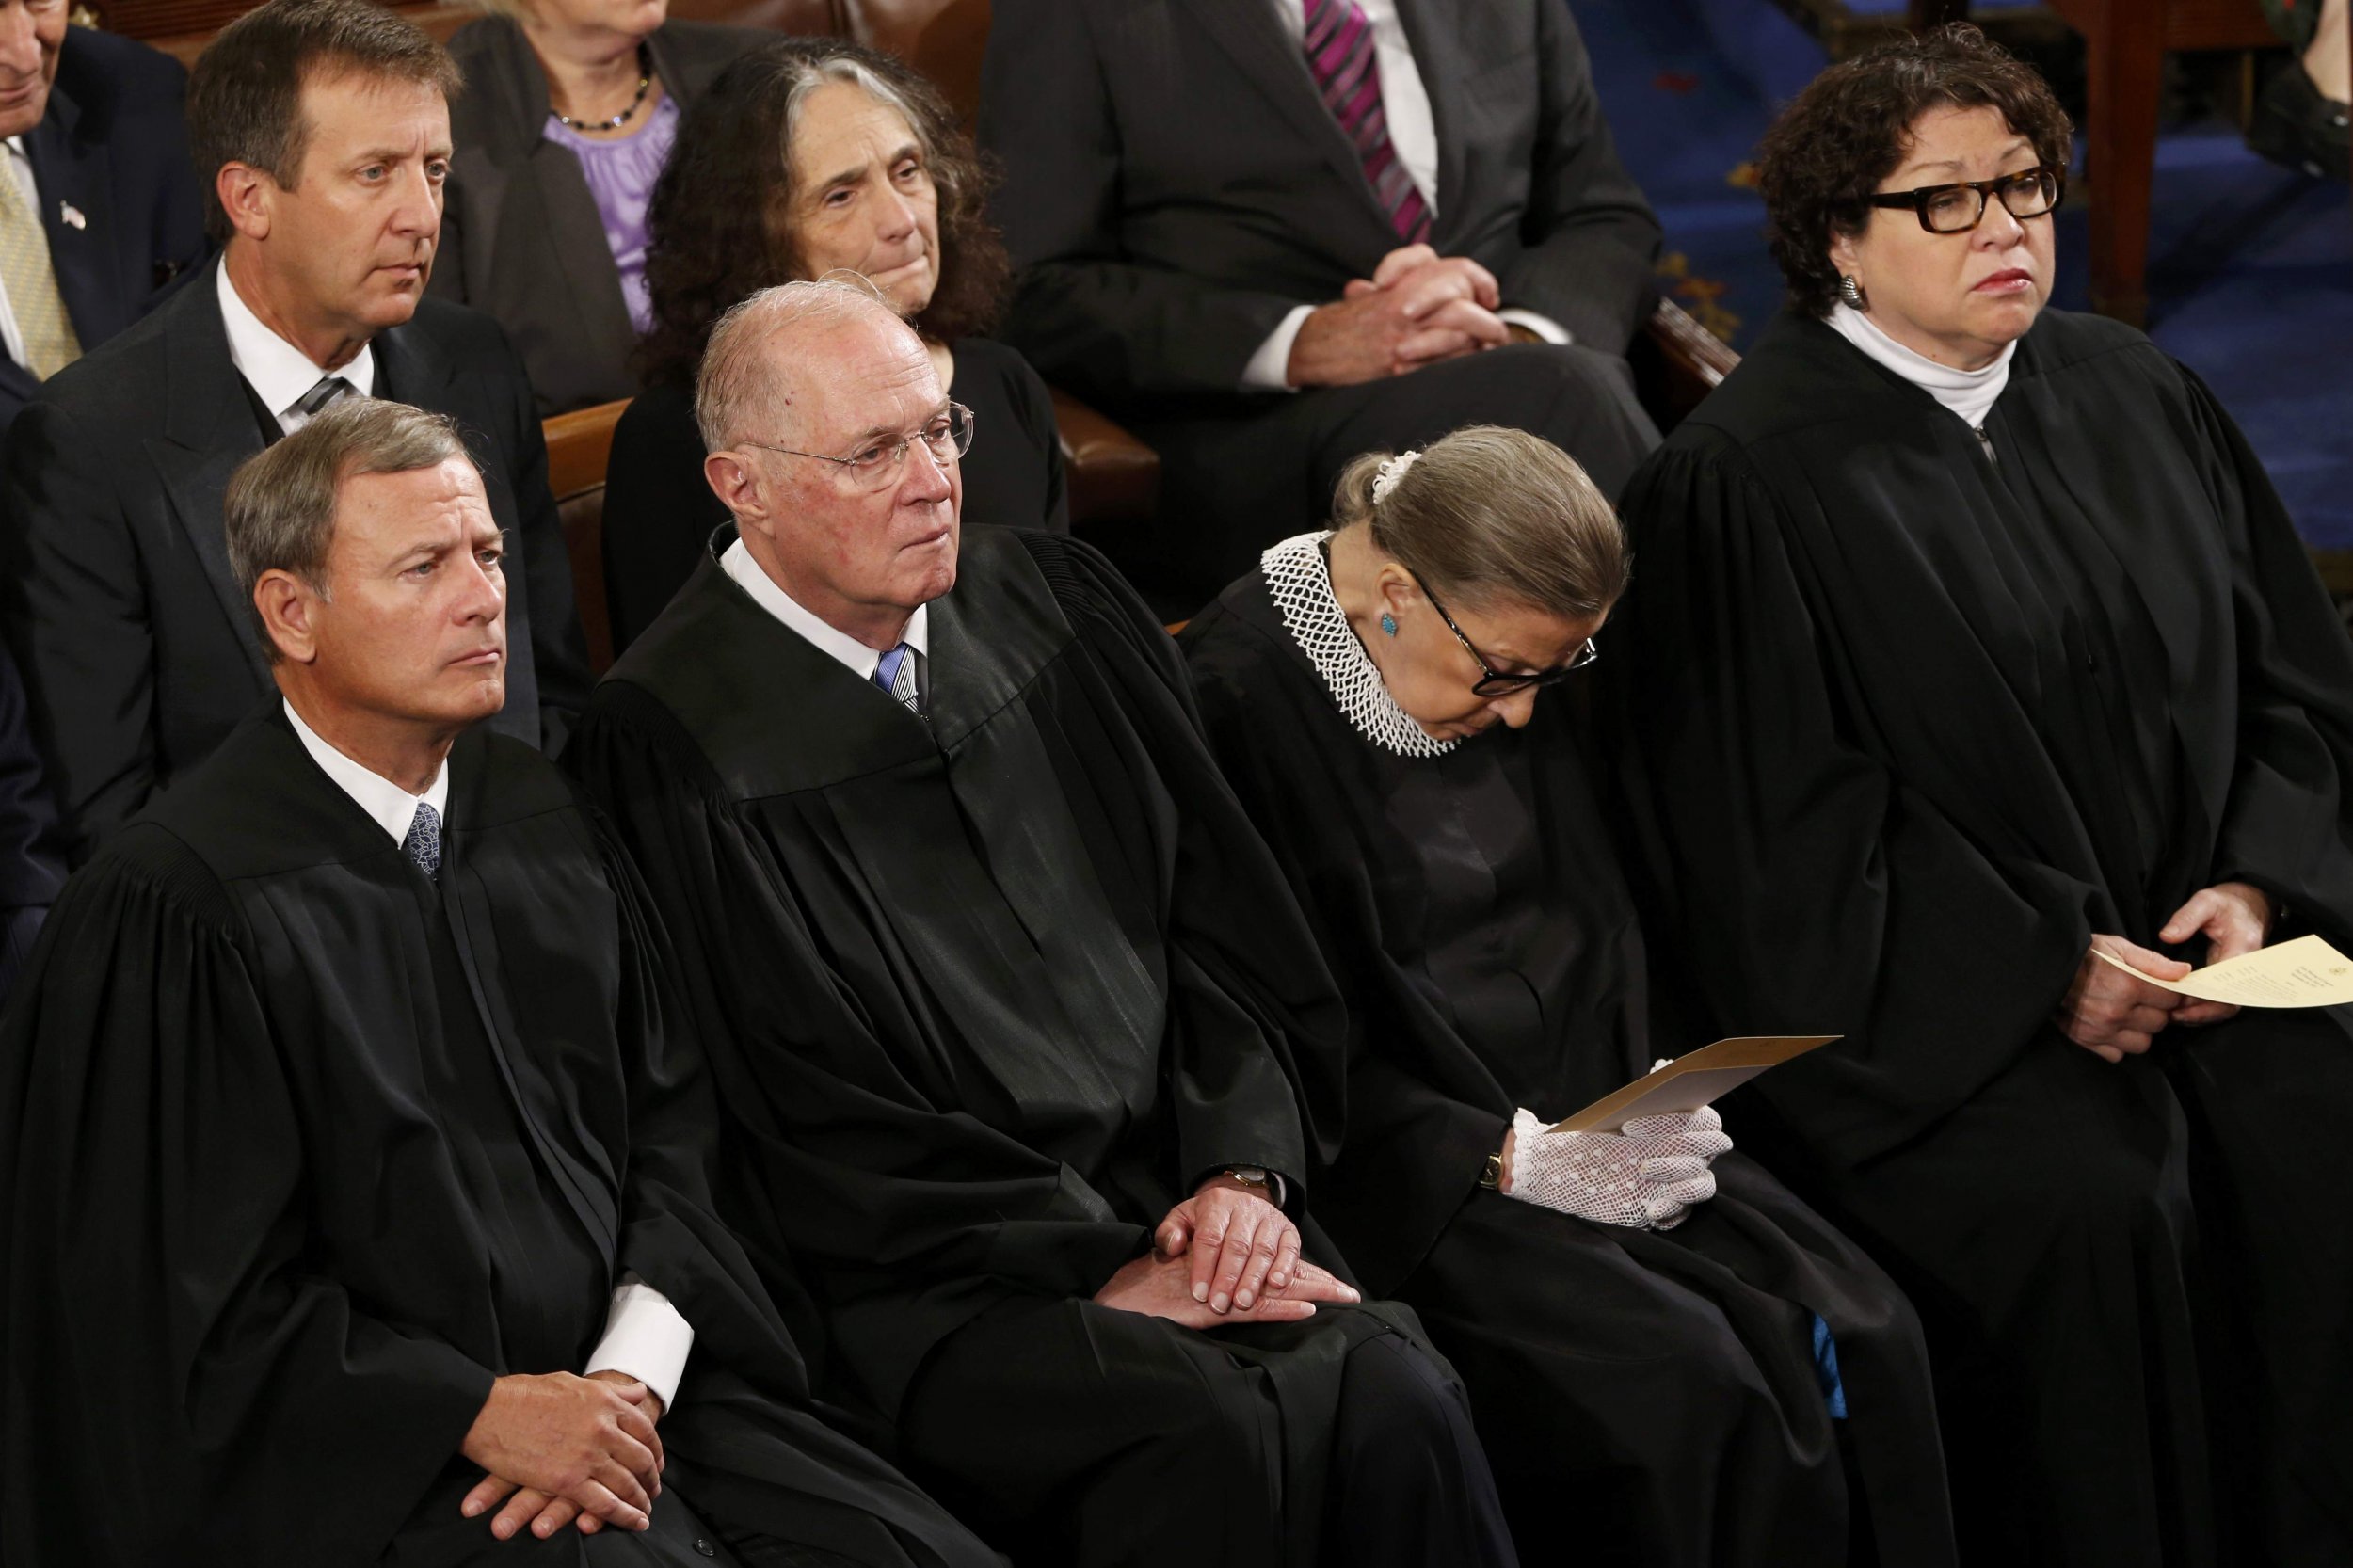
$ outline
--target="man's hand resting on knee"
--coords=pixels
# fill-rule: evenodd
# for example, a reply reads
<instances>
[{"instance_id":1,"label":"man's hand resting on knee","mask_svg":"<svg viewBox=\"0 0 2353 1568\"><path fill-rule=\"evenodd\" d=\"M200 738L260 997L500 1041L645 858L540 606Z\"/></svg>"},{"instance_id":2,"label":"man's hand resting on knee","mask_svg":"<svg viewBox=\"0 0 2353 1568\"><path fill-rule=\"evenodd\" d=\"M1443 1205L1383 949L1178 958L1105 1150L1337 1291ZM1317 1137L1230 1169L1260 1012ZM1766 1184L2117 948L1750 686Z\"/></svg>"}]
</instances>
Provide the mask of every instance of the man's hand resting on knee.
<instances>
[{"instance_id":1,"label":"man's hand resting on knee","mask_svg":"<svg viewBox=\"0 0 2353 1568\"><path fill-rule=\"evenodd\" d=\"M1205 1180L1193 1197L1174 1207L1154 1233L1155 1251L1124 1266L1093 1298L1101 1304L1167 1318L1196 1329L1241 1321L1291 1321L1313 1316L1316 1302L1352 1303L1361 1298L1353 1288L1302 1257L1298 1226L1259 1192L1225 1175Z\"/></svg>"},{"instance_id":2,"label":"man's hand resting on knee","mask_svg":"<svg viewBox=\"0 0 2353 1568\"><path fill-rule=\"evenodd\" d=\"M488 1472L460 1505L465 1516L475 1517L504 1502L490 1527L499 1540L510 1539L526 1526L543 1540L574 1520L583 1533L594 1533L607 1523L635 1531L648 1528L651 1500L660 1495L663 1450L655 1428L663 1410L659 1397L624 1372L603 1371L584 1378L567 1373L501 1377L461 1445L460 1452Z\"/></svg>"}]
</instances>

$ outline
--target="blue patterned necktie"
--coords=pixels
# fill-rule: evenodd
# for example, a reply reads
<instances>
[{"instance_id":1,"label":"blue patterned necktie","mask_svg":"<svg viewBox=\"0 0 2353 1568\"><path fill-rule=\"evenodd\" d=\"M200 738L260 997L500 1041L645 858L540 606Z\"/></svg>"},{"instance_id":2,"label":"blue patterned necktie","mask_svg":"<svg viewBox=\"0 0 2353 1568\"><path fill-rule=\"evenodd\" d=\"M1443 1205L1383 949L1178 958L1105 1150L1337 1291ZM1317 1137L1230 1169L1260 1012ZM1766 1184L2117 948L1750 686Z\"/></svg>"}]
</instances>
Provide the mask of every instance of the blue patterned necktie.
<instances>
[{"instance_id":1,"label":"blue patterned necktie","mask_svg":"<svg viewBox=\"0 0 2353 1568\"><path fill-rule=\"evenodd\" d=\"M420 801L402 846L403 852L428 879L437 879L441 857L441 819L431 805Z\"/></svg>"},{"instance_id":2,"label":"blue patterned necktie","mask_svg":"<svg viewBox=\"0 0 2353 1568\"><path fill-rule=\"evenodd\" d=\"M902 642L880 657L872 680L877 686L888 693L911 712L922 716L917 678L917 663L914 651L907 643Z\"/></svg>"}]
</instances>

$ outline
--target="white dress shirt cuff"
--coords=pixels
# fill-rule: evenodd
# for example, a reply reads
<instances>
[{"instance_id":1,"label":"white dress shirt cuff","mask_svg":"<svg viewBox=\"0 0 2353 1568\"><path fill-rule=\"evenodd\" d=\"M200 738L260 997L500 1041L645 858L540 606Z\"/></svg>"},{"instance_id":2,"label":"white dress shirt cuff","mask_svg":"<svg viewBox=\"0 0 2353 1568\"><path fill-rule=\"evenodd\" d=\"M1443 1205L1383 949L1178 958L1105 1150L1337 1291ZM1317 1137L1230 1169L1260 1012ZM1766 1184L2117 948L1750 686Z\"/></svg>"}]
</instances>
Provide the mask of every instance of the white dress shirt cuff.
<instances>
[{"instance_id":1,"label":"white dress shirt cuff","mask_svg":"<svg viewBox=\"0 0 2353 1568\"><path fill-rule=\"evenodd\" d=\"M616 1287L604 1334L588 1359L584 1372L620 1370L643 1383L662 1400L664 1413L670 1409L695 1338L694 1328L661 1292L630 1272Z\"/></svg>"},{"instance_id":2,"label":"white dress shirt cuff","mask_svg":"<svg viewBox=\"0 0 2353 1568\"><path fill-rule=\"evenodd\" d=\"M1546 343L1566 345L1573 342L1572 335L1556 322L1541 314L1523 309L1506 307L1497 312L1498 318L1508 326L1514 325L1526 328Z\"/></svg>"},{"instance_id":3,"label":"white dress shirt cuff","mask_svg":"<svg viewBox=\"0 0 2353 1568\"><path fill-rule=\"evenodd\" d=\"M1243 390L1285 391L1295 390L1288 380L1288 363L1294 342L1304 323L1315 307L1300 305L1293 308L1257 349L1244 367L1241 381Z\"/></svg>"}]
</instances>

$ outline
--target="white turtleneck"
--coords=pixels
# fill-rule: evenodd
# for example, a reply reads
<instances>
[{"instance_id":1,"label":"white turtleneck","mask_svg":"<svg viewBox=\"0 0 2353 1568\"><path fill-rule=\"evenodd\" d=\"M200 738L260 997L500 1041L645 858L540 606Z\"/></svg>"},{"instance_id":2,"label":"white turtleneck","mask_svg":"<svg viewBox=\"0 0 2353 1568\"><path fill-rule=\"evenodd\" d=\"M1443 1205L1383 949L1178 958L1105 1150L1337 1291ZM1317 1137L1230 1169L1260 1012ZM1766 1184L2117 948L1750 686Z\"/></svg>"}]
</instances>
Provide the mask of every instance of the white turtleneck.
<instances>
[{"instance_id":1,"label":"white turtleneck","mask_svg":"<svg viewBox=\"0 0 2353 1568\"><path fill-rule=\"evenodd\" d=\"M1825 323L1867 356L1926 392L1982 436L1982 424L2006 388L2016 345L2014 341L2004 347L1993 362L1979 371L1966 371L1940 364L1896 341L1863 313L1842 302L1833 306Z\"/></svg>"}]
</instances>

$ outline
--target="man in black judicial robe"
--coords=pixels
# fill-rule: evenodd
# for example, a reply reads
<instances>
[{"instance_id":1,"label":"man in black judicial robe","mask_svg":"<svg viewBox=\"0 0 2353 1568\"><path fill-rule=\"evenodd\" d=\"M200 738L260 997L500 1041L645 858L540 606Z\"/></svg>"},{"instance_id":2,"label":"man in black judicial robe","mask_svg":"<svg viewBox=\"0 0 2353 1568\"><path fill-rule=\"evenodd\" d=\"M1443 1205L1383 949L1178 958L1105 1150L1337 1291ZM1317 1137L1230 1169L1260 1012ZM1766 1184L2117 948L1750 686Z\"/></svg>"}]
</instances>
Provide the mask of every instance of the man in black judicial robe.
<instances>
[{"instance_id":1,"label":"man in black judicial robe","mask_svg":"<svg viewBox=\"0 0 2353 1568\"><path fill-rule=\"evenodd\" d=\"M664 979L663 944L626 859L571 785L533 750L481 725L501 696L504 648L498 533L472 464L448 421L381 402L338 408L248 467L231 490L229 532L285 693L232 735L204 767L109 842L64 892L0 1037L0 1250L10 1259L0 1320L8 1399L0 1409L0 1558L31 1565L774 1563L980 1566L993 1556L895 1473L815 1417L792 1325L808 1323L805 1299L770 1295L709 1205L704 1169L716 1112Z\"/></svg>"},{"instance_id":2,"label":"man in black judicial robe","mask_svg":"<svg viewBox=\"0 0 2353 1568\"><path fill-rule=\"evenodd\" d=\"M1522 1106L1564 1116L1645 1074L1658 1055L1699 1046L1649 984L1650 957L1596 794L1577 691L1537 693L1524 726L1499 723L1434 755L1404 755L1359 728L1334 697L1339 682L1306 648L1357 648L1311 535L1273 547L1289 560L1238 580L1180 637L1213 751L1297 895L1351 1005L1348 1135L1318 1207L1371 1291L1409 1302L1472 1391L1478 1421L1521 1543L1575 1517L1583 1562L1724 1568L1845 1561L1851 1539L1862 1560L1916 1568L1956 1561L1926 1349L1913 1310L1880 1269L1753 1160L1736 1150L1714 1160L1715 1194L1668 1229L1603 1224L1513 1199L1483 1178Z\"/></svg>"},{"instance_id":3,"label":"man in black judicial robe","mask_svg":"<svg viewBox=\"0 0 2353 1568\"><path fill-rule=\"evenodd\" d=\"M2226 1020L2163 1028L2148 1054L2103 1062L2055 1020L2097 934L2198 963L2205 944L2159 938L2194 894L2230 881L2250 885L2273 906L2272 942L2308 932L2353 948L2353 651L2257 458L2197 377L2124 326L2046 310L2023 338L1980 440L1964 422L1816 320L1785 315L1630 487L1625 511L1641 569L1612 648L1659 826L1657 855L1693 970L1721 1020L1845 1032L1849 1039L1758 1080L1754 1141L1905 1284L1930 1332L1964 1550L2059 1561L2316 1563L2353 1560L2353 1243L2342 1220L2353 1192L2335 1133L2353 1114L2353 1020L2332 1012L2247 1011Z\"/></svg>"},{"instance_id":4,"label":"man in black judicial robe","mask_svg":"<svg viewBox=\"0 0 2353 1568\"><path fill-rule=\"evenodd\" d=\"M1303 1258L1304 1107L1328 1092L1295 1047L1341 1026L1329 984L1279 880L1201 744L1173 647L1143 606L1087 548L1048 534L957 530L959 426L919 338L874 298L837 282L763 290L717 329L701 371L700 417L728 435L705 470L739 523L600 687L569 755L648 873L712 1048L738 1151L734 1223L787 1243L827 1296L841 1392L895 1428L910 1470L1031 1562L1502 1564L1515 1560L1458 1389L1401 1308L1368 1303Z\"/></svg>"}]
</instances>

